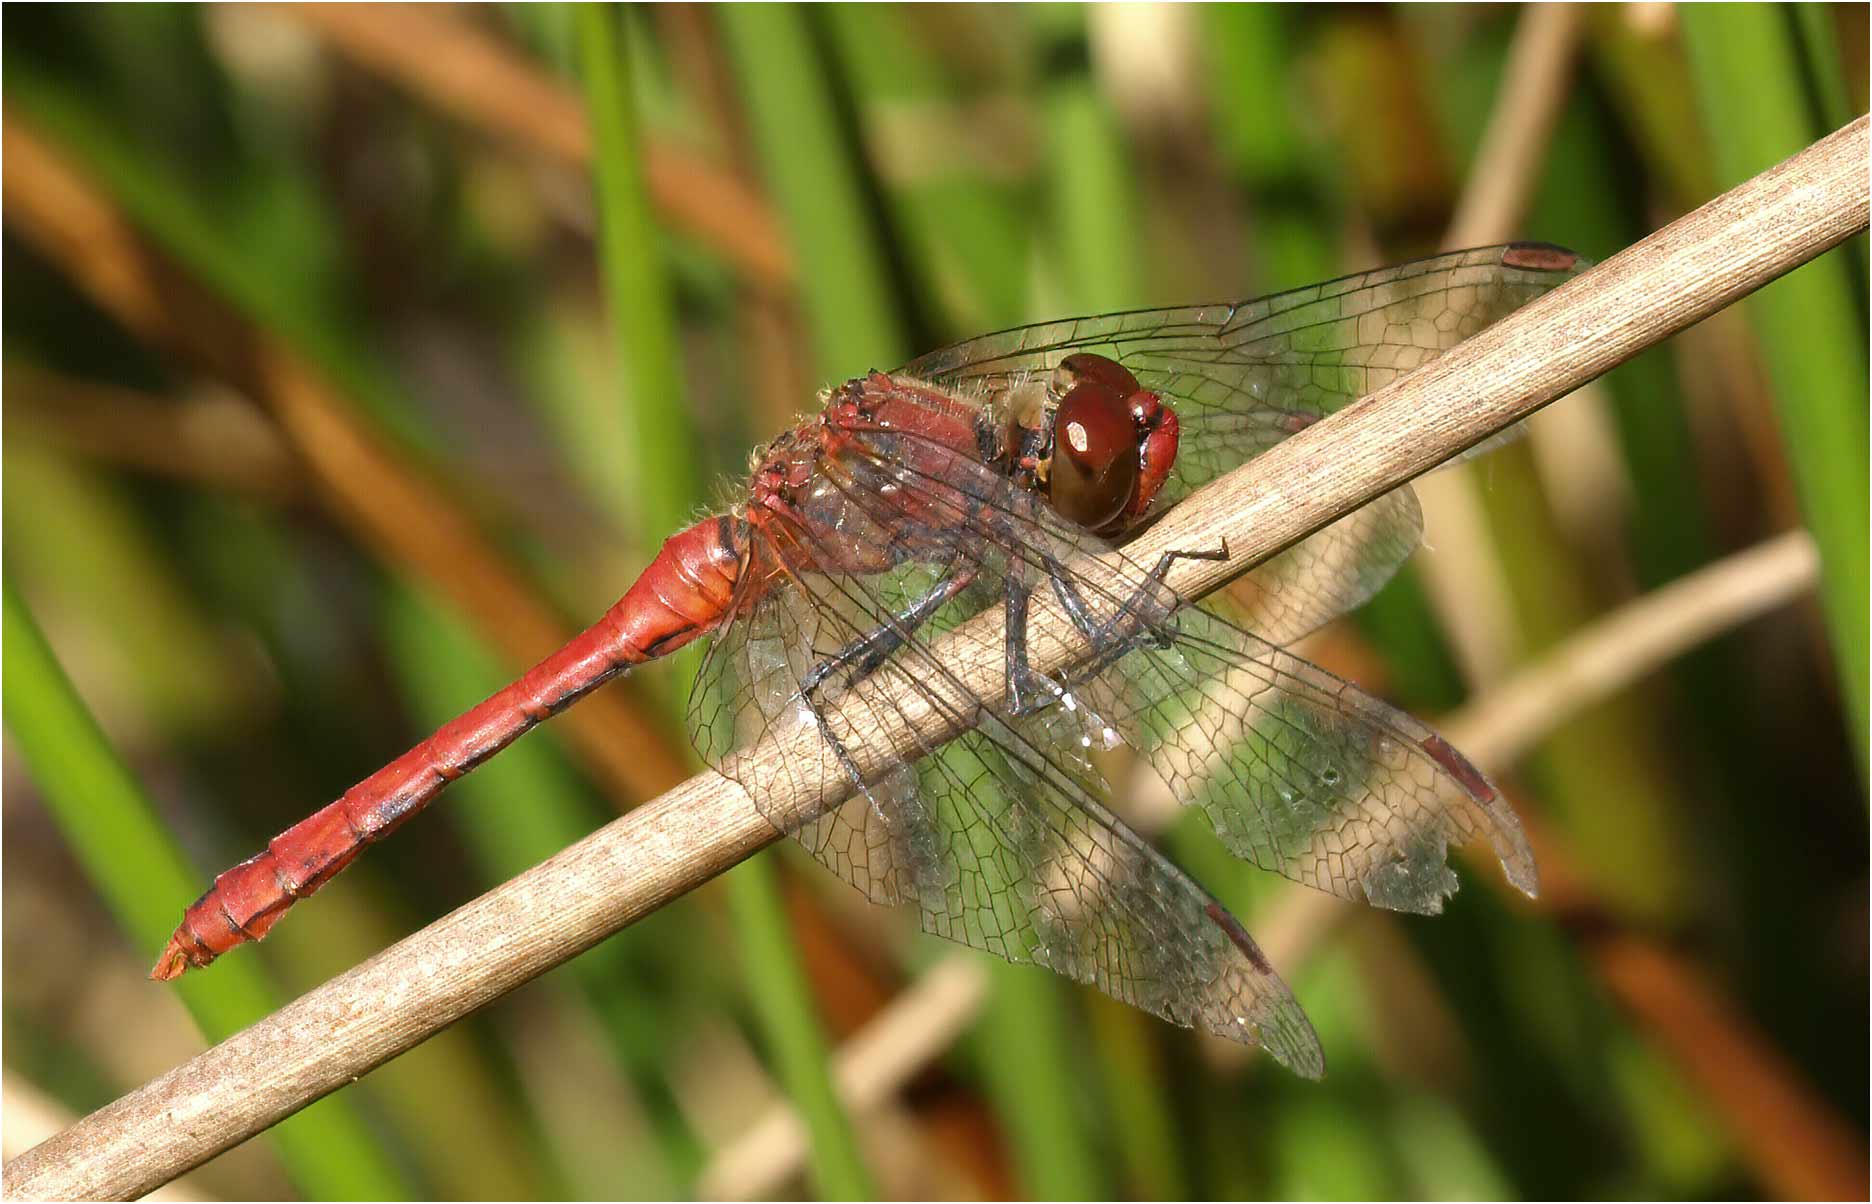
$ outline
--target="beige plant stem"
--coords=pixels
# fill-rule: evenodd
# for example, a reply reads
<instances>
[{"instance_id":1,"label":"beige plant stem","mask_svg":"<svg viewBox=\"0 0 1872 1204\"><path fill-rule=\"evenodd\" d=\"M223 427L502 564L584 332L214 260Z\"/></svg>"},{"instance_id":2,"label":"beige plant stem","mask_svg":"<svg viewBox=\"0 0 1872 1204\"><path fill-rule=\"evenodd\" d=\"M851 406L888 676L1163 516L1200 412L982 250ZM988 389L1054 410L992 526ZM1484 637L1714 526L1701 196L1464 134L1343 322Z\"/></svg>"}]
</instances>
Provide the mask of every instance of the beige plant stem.
<instances>
[{"instance_id":1,"label":"beige plant stem","mask_svg":"<svg viewBox=\"0 0 1872 1204\"><path fill-rule=\"evenodd\" d=\"M1813 589L1819 565L1811 537L1801 529L1771 538L1645 594L1557 645L1536 663L1475 700L1444 728L1448 739L1485 767L1510 765L1554 729L1555 717L1573 715L1692 647Z\"/></svg>"},{"instance_id":2,"label":"beige plant stem","mask_svg":"<svg viewBox=\"0 0 1872 1204\"><path fill-rule=\"evenodd\" d=\"M227 390L211 386L194 387L178 398L168 398L138 389L71 376L15 355L4 362L10 436L116 465L234 493L273 505L301 502L309 490L297 462L275 428L251 406Z\"/></svg>"},{"instance_id":3,"label":"beige plant stem","mask_svg":"<svg viewBox=\"0 0 1872 1204\"><path fill-rule=\"evenodd\" d=\"M712 773L692 779L71 1127L5 1167L7 1197L121 1197L141 1195L345 1084L511 989L566 960L776 839L774 831L730 782ZM1170 584L1185 596L1200 596L1264 558L1867 227L1867 120L1862 118L1485 330L1436 361L1297 435L1189 498L1126 552L1146 564L1167 550L1227 547L1227 561L1178 561ZM961 725L921 697L897 709L879 708L889 725L850 734L861 772L916 742L945 739ZM1030 615L1029 652L1040 672L1055 672L1080 653L1050 598ZM992 702L1003 690L996 658L957 655L952 662L956 683ZM747 749L739 772L782 783L790 749L780 741ZM988 647L1001 611L992 609L935 650ZM817 805L827 782L799 780L796 794L775 804ZM817 739L805 729L792 742Z\"/></svg>"},{"instance_id":4,"label":"beige plant stem","mask_svg":"<svg viewBox=\"0 0 1872 1204\"><path fill-rule=\"evenodd\" d=\"M1448 251L1523 237L1523 222L1555 129L1568 101L1578 55L1584 8L1576 4L1527 5L1520 10L1500 87L1441 245ZM1461 675L1472 691L1495 682L1512 666L1519 648L1519 625L1508 580L1489 531L1486 512L1478 496L1477 481L1491 470L1480 462L1456 465L1421 482L1417 491L1425 516L1426 553L1415 560L1414 570L1432 605ZM1545 442L1556 415L1575 415L1603 408L1603 403L1576 396L1567 406L1545 411L1529 427L1531 445Z\"/></svg>"},{"instance_id":5,"label":"beige plant stem","mask_svg":"<svg viewBox=\"0 0 1872 1204\"><path fill-rule=\"evenodd\" d=\"M977 954L959 953L942 958L839 1047L832 1072L842 1101L853 1116L875 1116L913 1077L936 1060L960 1038L986 1001L989 985L987 962ZM696 1195L703 1199L757 1199L777 1197L793 1174L803 1168L808 1150L808 1135L796 1109L789 1101L775 1100L747 1130L719 1150L696 1181Z\"/></svg>"},{"instance_id":6,"label":"beige plant stem","mask_svg":"<svg viewBox=\"0 0 1872 1204\"><path fill-rule=\"evenodd\" d=\"M9 1157L36 1144L70 1125L74 1119L64 1107L21 1076L9 1070L0 1075L0 1111L4 1116L4 1132L0 1136L0 1152ZM160 1204L181 1204L188 1201L207 1201L215 1199L193 1182L193 1176L183 1176L149 1194L145 1199Z\"/></svg>"},{"instance_id":7,"label":"beige plant stem","mask_svg":"<svg viewBox=\"0 0 1872 1204\"><path fill-rule=\"evenodd\" d=\"M1496 99L1445 238L1445 248L1454 249L1489 244L1509 237L1525 212L1539 177L1553 129L1566 105L1585 13L1584 6L1571 3L1529 5L1521 10L1504 72L1502 94Z\"/></svg>"}]
</instances>

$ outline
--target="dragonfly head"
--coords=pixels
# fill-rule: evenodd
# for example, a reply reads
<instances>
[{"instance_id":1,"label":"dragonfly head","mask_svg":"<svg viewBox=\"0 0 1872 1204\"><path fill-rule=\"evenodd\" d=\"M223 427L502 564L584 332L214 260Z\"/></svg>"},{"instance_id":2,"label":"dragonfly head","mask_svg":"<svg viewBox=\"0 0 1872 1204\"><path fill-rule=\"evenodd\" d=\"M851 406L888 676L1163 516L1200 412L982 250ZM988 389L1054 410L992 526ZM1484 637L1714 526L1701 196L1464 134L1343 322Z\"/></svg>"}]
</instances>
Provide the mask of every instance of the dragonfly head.
<instances>
[{"instance_id":1,"label":"dragonfly head","mask_svg":"<svg viewBox=\"0 0 1872 1204\"><path fill-rule=\"evenodd\" d=\"M1178 439L1177 418L1155 393L1144 390L1129 371L1111 359L1087 352L1066 357L1054 370L1049 392L1054 399L1052 454L1045 476L1049 500L1061 516L1099 535L1120 535L1145 515L1174 464Z\"/></svg>"}]
</instances>

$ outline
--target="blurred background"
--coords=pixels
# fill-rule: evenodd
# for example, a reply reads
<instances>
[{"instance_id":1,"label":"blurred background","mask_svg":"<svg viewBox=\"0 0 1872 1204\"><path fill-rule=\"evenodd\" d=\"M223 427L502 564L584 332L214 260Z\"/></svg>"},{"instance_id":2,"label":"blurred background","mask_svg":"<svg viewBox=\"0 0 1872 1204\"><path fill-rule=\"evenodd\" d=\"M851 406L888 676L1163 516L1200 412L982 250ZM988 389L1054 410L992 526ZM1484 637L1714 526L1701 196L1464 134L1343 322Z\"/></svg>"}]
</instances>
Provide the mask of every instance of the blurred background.
<instances>
[{"instance_id":1,"label":"blurred background","mask_svg":"<svg viewBox=\"0 0 1872 1204\"><path fill-rule=\"evenodd\" d=\"M14 7L4 36L5 1134L9 1156L672 785L695 768L679 717L693 655L614 684L492 762L254 946L171 988L143 977L171 927L210 878L509 678L609 605L656 549L829 383L986 329L1072 313L1253 295L1457 246L1538 237L1602 259L1867 110L1865 6L1099 7ZM1527 441L1424 482L1428 547L1372 605L1309 642L1307 654L1441 727L1503 782L1538 842L1543 899L1511 898L1492 863L1462 861L1465 888L1435 920L1335 906L1226 856L1199 816L1136 817L1260 935L1319 1029L1331 1071L1320 1085L1066 983L925 938L786 847L735 870L175 1185L206 1197L1862 1197L1867 1160L1866 249L1863 236L1551 408Z\"/></svg>"}]
</instances>

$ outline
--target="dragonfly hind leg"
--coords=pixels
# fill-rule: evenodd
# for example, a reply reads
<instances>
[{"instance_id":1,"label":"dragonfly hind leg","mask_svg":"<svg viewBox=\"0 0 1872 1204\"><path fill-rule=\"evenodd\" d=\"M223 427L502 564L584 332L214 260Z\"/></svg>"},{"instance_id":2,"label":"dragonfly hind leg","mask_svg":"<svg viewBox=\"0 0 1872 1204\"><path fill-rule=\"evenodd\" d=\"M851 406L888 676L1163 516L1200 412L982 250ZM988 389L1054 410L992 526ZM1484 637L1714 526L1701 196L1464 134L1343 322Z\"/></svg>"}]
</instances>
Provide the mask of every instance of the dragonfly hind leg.
<instances>
[{"instance_id":1,"label":"dragonfly hind leg","mask_svg":"<svg viewBox=\"0 0 1872 1204\"><path fill-rule=\"evenodd\" d=\"M841 673L846 687L876 671L946 604L967 589L978 576L975 568L955 572L953 567L923 596L872 631L861 634L813 667L801 681L799 696L811 712L820 735L855 788L866 797L875 811L879 808L855 762L829 724L818 696L828 681Z\"/></svg>"},{"instance_id":2,"label":"dragonfly hind leg","mask_svg":"<svg viewBox=\"0 0 1872 1204\"><path fill-rule=\"evenodd\" d=\"M871 631L860 635L814 667L801 682L801 696L815 694L826 680L842 670L849 670L845 678L846 685L863 678L876 670L945 604L963 592L976 579L976 570L971 568L965 571L949 571L922 597L888 621Z\"/></svg>"}]
</instances>

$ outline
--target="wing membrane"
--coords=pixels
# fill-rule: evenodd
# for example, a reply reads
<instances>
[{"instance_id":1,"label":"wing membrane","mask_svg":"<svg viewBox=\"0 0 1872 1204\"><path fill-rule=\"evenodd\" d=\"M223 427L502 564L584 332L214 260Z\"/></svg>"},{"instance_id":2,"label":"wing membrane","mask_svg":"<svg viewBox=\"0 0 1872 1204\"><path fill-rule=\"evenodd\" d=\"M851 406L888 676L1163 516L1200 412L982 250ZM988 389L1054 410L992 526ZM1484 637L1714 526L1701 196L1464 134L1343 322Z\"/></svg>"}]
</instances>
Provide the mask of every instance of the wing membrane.
<instances>
[{"instance_id":1,"label":"wing membrane","mask_svg":"<svg viewBox=\"0 0 1872 1204\"><path fill-rule=\"evenodd\" d=\"M970 456L894 432L844 432L840 457L817 465L821 489L809 517L771 515L756 528L756 559L780 566L787 587L751 590L735 621L713 641L691 708L698 748L732 774L726 750L782 726L809 725L819 737L783 774L838 782L815 815L779 810L774 782L742 780L757 806L823 864L877 902L914 905L926 930L1014 961L1039 963L1165 1018L1264 1047L1301 1074L1320 1073L1319 1044L1297 1003L1234 917L1107 810L1108 791L1086 750L1122 738L1138 749L1186 803L1200 807L1235 854L1332 893L1408 910L1434 910L1455 886L1443 854L1450 842L1491 840L1512 881L1531 889L1533 868L1517 823L1482 777L1417 722L1218 617L1185 607L1160 581ZM1264 566L1267 604L1249 609L1280 635L1295 635L1373 589L1417 539L1415 501L1403 490L1373 511L1378 520L1322 532L1330 538ZM1037 710L1018 713L969 691L956 666L1007 663L1008 647L985 645L967 620L1006 600L1010 586L1074 597L1092 634L1086 666L1056 674ZM902 709L935 710L965 733L939 745L911 731L890 755L852 756L857 744ZM897 567L868 573L818 571L841 557L841 532L896 532L908 550Z\"/></svg>"},{"instance_id":2,"label":"wing membrane","mask_svg":"<svg viewBox=\"0 0 1872 1204\"><path fill-rule=\"evenodd\" d=\"M1229 614L1236 623L1272 645L1287 646L1334 619L1364 604L1383 587L1422 542L1423 515L1413 488L1405 484L1377 498L1254 567L1230 586L1226 594L1205 604L1214 612ZM1244 458L1251 458L1268 444L1249 444ZM1270 443L1286 436L1278 431L1269 436Z\"/></svg>"},{"instance_id":3,"label":"wing membrane","mask_svg":"<svg viewBox=\"0 0 1872 1204\"><path fill-rule=\"evenodd\" d=\"M1445 860L1448 846L1486 841L1512 884L1530 895L1537 889L1533 856L1518 821L1493 786L1426 726L1325 671L1197 607L1179 613L1179 630L1169 648L1141 647L1078 689L1144 755L1181 803L1202 809L1222 842L1238 857L1329 893L1395 910L1435 914L1458 885Z\"/></svg>"},{"instance_id":4,"label":"wing membrane","mask_svg":"<svg viewBox=\"0 0 1872 1204\"><path fill-rule=\"evenodd\" d=\"M1449 253L1248 301L1125 312L1031 325L989 334L928 353L905 366L903 373L992 397L1047 371L1075 351L1101 353L1127 366L1144 386L1169 399L1184 429L1176 469L1161 498L1166 504L1243 462L1267 446L1414 369L1502 316L1584 270L1587 262L1559 249L1521 243Z\"/></svg>"},{"instance_id":5,"label":"wing membrane","mask_svg":"<svg viewBox=\"0 0 1872 1204\"><path fill-rule=\"evenodd\" d=\"M1143 568L1117 557L1116 565L1070 578L1097 615L1129 612L1131 629L1151 637L1132 641L1115 661L1060 679L1061 694L1074 700L1081 744L1109 741L1112 732L1144 754L1180 800L1203 809L1223 842L1239 857L1336 895L1398 910L1436 912L1457 884L1444 858L1448 846L1486 840L1512 883L1530 894L1537 889L1533 859L1518 821L1492 785L1425 725L1213 612L1165 597ZM974 542L1017 548L1050 548L1050 565L1084 566L1094 553L1114 560L1106 544L1066 523L978 465L956 463L943 472L992 504L944 520L975 535ZM1388 564L1417 537L1415 505L1394 494L1375 528L1338 531L1340 544L1378 547L1382 555L1354 549L1337 554L1350 565ZM1276 611L1280 634L1292 634L1365 590L1370 576L1349 572L1330 576L1320 604ZM1295 560L1261 566L1277 576L1258 585L1270 597L1287 597L1291 584L1275 592L1268 587L1332 549L1330 540Z\"/></svg>"},{"instance_id":6,"label":"wing membrane","mask_svg":"<svg viewBox=\"0 0 1872 1204\"><path fill-rule=\"evenodd\" d=\"M730 773L737 763L719 760L725 749L779 724L811 724L823 733L818 765L794 764L787 773L844 773L854 789L850 798L809 819L768 806L772 782L741 780L757 806L825 865L878 903L914 905L925 930L1013 961L1041 964L1166 1019L1263 1047L1296 1072L1316 1078L1324 1069L1318 1041L1297 1002L1239 925L1216 901L1109 813L1100 800L1105 785L1074 743L1057 740L1044 715L1012 721L977 703L973 729L941 746L915 744L877 773L858 775L838 748L849 732L873 730L883 712L910 699L950 710L974 697L930 652L925 629L856 681L833 674L806 690L817 666L851 648L866 621L879 626L913 605L930 576L920 567L866 577L800 573L796 588L767 593L712 646L691 707L699 746ZM985 603L965 593L928 623L946 629Z\"/></svg>"}]
</instances>

